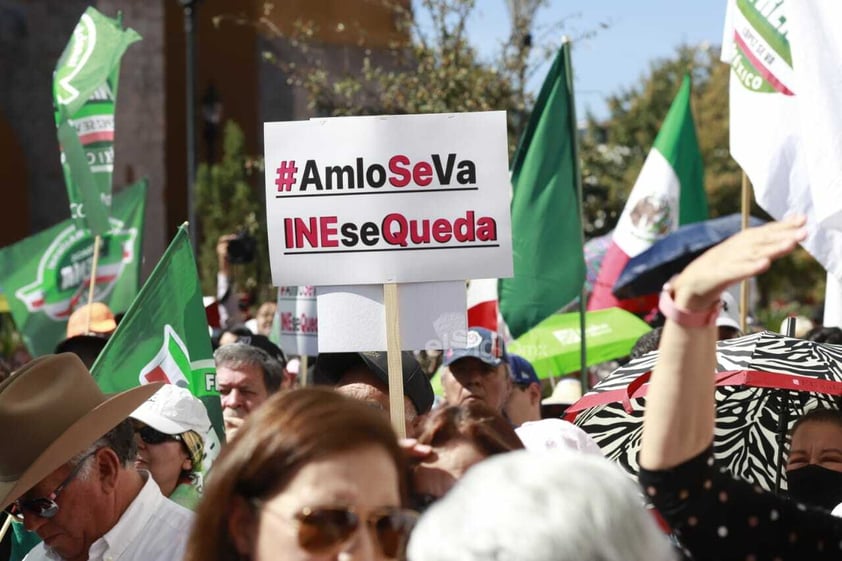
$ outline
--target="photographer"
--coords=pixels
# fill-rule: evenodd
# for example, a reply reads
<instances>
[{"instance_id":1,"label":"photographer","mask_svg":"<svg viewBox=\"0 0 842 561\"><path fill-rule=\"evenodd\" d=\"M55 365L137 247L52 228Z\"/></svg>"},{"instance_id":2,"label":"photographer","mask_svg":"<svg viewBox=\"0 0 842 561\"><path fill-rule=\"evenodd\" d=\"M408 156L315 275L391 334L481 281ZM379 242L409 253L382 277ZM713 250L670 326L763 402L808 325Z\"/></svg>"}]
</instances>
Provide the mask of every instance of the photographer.
<instances>
[{"instance_id":1,"label":"photographer","mask_svg":"<svg viewBox=\"0 0 842 561\"><path fill-rule=\"evenodd\" d=\"M220 315L220 324L223 328L243 323L247 319L241 309L238 296L231 272L231 265L247 263L254 259L255 243L254 238L244 233L237 234L227 234L220 237L216 248L218 260L217 285L217 298Z\"/></svg>"}]
</instances>

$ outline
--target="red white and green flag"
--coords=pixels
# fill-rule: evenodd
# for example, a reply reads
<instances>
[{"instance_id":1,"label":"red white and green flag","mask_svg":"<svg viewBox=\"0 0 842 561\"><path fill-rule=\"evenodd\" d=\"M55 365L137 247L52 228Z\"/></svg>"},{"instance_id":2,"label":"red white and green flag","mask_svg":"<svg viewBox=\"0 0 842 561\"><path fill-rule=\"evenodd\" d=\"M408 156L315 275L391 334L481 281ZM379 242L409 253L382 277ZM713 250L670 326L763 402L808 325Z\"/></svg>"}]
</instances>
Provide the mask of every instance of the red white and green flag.
<instances>
[{"instance_id":1,"label":"red white and green flag","mask_svg":"<svg viewBox=\"0 0 842 561\"><path fill-rule=\"evenodd\" d=\"M691 82L689 76L685 76L630 194L603 260L587 306L589 310L620 307L636 313L646 313L656 306L657 295L620 301L612 293L613 287L629 260L646 250L656 241L683 225L708 219L707 201L704 189L703 166L691 109Z\"/></svg>"},{"instance_id":2,"label":"red white and green flag","mask_svg":"<svg viewBox=\"0 0 842 561\"><path fill-rule=\"evenodd\" d=\"M30 351L37 356L54 352L56 344L65 338L67 319L74 309L87 302L93 256L94 237L88 229L69 219L35 235L0 250L0 288L6 296L15 323ZM94 301L106 303L115 312L125 311L138 293L147 184L144 180L126 188L115 195L112 215L109 220L110 228L102 238L94 290Z\"/></svg>"},{"instance_id":3,"label":"red white and green flag","mask_svg":"<svg viewBox=\"0 0 842 561\"><path fill-rule=\"evenodd\" d=\"M53 79L53 95L56 127L61 151L61 160L70 203L71 217L96 235L101 235L108 231L111 202L114 153L115 107L121 58L126 49L141 38L133 29L123 29L120 21L105 16L90 6L81 17L55 68Z\"/></svg>"},{"instance_id":4,"label":"red white and green flag","mask_svg":"<svg viewBox=\"0 0 842 561\"><path fill-rule=\"evenodd\" d=\"M757 2L748 0L728 0L721 58L731 66L730 90L730 152L751 180L758 205L778 220L790 213L799 212L807 216L808 238L801 244L838 280L842 280L842 119L842 39L838 29L842 16L842 3L833 0Z\"/></svg>"},{"instance_id":5,"label":"red white and green flag","mask_svg":"<svg viewBox=\"0 0 842 561\"><path fill-rule=\"evenodd\" d=\"M107 393L119 392L143 384L154 382L171 383L188 389L204 402L218 438L210 441L211 447L224 437L219 395L216 389L213 355L196 265L186 226L182 226L132 304L92 368L92 372L100 388Z\"/></svg>"}]
</instances>

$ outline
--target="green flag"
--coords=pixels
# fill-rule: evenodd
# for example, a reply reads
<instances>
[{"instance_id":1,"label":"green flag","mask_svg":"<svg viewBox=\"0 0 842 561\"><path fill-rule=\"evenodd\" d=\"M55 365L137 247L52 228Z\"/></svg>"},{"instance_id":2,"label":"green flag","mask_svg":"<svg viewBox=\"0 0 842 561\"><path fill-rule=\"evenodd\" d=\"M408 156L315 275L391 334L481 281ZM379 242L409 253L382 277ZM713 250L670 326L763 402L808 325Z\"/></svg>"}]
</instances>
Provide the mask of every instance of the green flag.
<instances>
[{"instance_id":1,"label":"green flag","mask_svg":"<svg viewBox=\"0 0 842 561\"><path fill-rule=\"evenodd\" d=\"M185 387L204 402L219 439L223 438L222 416L219 395L216 390L213 354L195 261L186 226L182 226L132 304L92 368L92 372L100 388L107 393L123 391L142 384L161 381Z\"/></svg>"},{"instance_id":2,"label":"green flag","mask_svg":"<svg viewBox=\"0 0 842 561\"><path fill-rule=\"evenodd\" d=\"M569 43L564 43L556 57L544 82L518 148L512 167L513 198L511 208L514 277L500 280L498 289L500 310L513 336L518 337L579 295L585 278L580 203L581 199L576 142L576 130Z\"/></svg>"},{"instance_id":3,"label":"green flag","mask_svg":"<svg viewBox=\"0 0 842 561\"><path fill-rule=\"evenodd\" d=\"M132 29L123 30L121 22L107 17L89 7L78 22L71 38L56 66L53 79L53 98L58 138L62 153L61 160L70 203L71 216L95 235L101 235L109 229L108 218L111 208L112 176L114 156L114 116L121 57L129 45L141 39Z\"/></svg>"},{"instance_id":4,"label":"green flag","mask_svg":"<svg viewBox=\"0 0 842 561\"><path fill-rule=\"evenodd\" d=\"M88 230L71 220L66 220L50 228L10 246L0 249L0 286L7 299L15 323L30 351L36 355L51 353L58 342L65 338L67 320L72 311L87 300L93 254L94 238ZM94 301L105 302L115 312L126 310L138 291L147 185L145 179L115 194L113 214L110 220L110 229L102 238L95 282Z\"/></svg>"}]
</instances>

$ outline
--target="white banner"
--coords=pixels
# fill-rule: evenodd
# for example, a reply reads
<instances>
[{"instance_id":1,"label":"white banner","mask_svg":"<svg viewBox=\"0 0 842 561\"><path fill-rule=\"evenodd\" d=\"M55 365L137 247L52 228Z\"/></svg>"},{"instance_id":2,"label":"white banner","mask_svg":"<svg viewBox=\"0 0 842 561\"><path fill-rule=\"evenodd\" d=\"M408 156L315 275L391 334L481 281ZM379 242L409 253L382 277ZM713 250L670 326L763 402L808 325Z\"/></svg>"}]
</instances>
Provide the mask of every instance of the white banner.
<instances>
[{"instance_id":1,"label":"white banner","mask_svg":"<svg viewBox=\"0 0 842 561\"><path fill-rule=\"evenodd\" d=\"M398 301L400 324L401 350L442 350L462 345L467 331L466 312L466 286L464 280L447 282L409 283L398 285ZM319 341L319 352L387 351L384 294L383 287L378 285L344 286L318 287L318 311L322 329Z\"/></svg>"},{"instance_id":2,"label":"white banner","mask_svg":"<svg viewBox=\"0 0 842 561\"><path fill-rule=\"evenodd\" d=\"M400 283L512 276L512 270L506 120L504 112L391 116L371 118L340 118L265 124L267 221L273 281L276 285L328 285Z\"/></svg>"},{"instance_id":3,"label":"white banner","mask_svg":"<svg viewBox=\"0 0 842 561\"><path fill-rule=\"evenodd\" d=\"M314 286L281 286L278 291L277 310L280 333L280 347L289 354L314 356L318 354L318 324L316 290Z\"/></svg>"}]
</instances>

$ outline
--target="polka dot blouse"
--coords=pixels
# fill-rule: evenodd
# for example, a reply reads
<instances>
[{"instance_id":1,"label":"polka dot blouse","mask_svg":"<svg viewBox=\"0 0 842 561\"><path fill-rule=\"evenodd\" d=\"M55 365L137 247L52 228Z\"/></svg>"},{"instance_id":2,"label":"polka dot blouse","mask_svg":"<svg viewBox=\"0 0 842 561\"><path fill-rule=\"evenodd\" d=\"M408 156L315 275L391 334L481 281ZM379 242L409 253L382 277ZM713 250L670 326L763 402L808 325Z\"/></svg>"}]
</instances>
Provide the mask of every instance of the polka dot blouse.
<instances>
[{"instance_id":1,"label":"polka dot blouse","mask_svg":"<svg viewBox=\"0 0 842 561\"><path fill-rule=\"evenodd\" d=\"M698 561L708 560L761 561L799 561L842 560L842 519L767 492L746 482L737 480L715 465L711 447L698 456L670 470L654 471L640 470L639 481L647 498L670 525L689 558Z\"/></svg>"}]
</instances>

